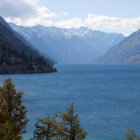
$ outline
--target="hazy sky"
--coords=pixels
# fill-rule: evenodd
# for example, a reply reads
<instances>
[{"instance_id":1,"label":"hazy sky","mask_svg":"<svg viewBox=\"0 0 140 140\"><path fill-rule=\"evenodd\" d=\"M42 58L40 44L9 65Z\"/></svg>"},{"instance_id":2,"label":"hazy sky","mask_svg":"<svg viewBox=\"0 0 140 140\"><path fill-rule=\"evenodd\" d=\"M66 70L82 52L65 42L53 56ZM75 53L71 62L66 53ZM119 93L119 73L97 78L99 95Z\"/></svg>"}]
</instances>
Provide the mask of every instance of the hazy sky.
<instances>
[{"instance_id":1,"label":"hazy sky","mask_svg":"<svg viewBox=\"0 0 140 140\"><path fill-rule=\"evenodd\" d=\"M0 10L1 16L2 16L9 22L13 22L19 25L30 26L36 25L39 24L46 26L56 26L66 28L77 28L83 26L88 27L95 30L100 30L110 32L118 32L126 34L129 34L138 29L140 29L140 0L0 0Z\"/></svg>"}]
</instances>

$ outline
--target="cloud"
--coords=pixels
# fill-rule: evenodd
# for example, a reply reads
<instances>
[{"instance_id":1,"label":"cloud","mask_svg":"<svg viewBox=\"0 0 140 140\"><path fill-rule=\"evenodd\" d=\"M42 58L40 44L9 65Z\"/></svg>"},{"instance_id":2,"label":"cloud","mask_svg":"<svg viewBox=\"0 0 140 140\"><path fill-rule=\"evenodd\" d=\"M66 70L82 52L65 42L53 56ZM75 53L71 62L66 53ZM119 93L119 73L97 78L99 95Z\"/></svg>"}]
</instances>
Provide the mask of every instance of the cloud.
<instances>
[{"instance_id":1,"label":"cloud","mask_svg":"<svg viewBox=\"0 0 140 140\"><path fill-rule=\"evenodd\" d=\"M68 16L70 14L67 12L63 12L64 17L65 16Z\"/></svg>"},{"instance_id":2,"label":"cloud","mask_svg":"<svg viewBox=\"0 0 140 140\"><path fill-rule=\"evenodd\" d=\"M56 26L67 28L78 28L82 26L88 27L93 29L96 30L101 30L109 32L116 32L120 33L129 34L139 29L140 29L140 17L132 18L124 18L116 17L105 15L89 14L88 14L87 18L83 19L82 19L78 17L71 19L59 22L54 24Z\"/></svg>"},{"instance_id":3,"label":"cloud","mask_svg":"<svg viewBox=\"0 0 140 140\"><path fill-rule=\"evenodd\" d=\"M38 5L36 1L37 0L1 0L0 5L0 10L1 16L5 17L6 18L20 18L25 19L34 18L38 18L39 16L45 18L50 18L55 16L55 14L51 11L45 7L41 6Z\"/></svg>"},{"instance_id":4,"label":"cloud","mask_svg":"<svg viewBox=\"0 0 140 140\"><path fill-rule=\"evenodd\" d=\"M70 13L66 12L61 13L63 16L63 21L62 18L58 18L60 14L56 15L55 13L44 6L40 6L37 2L37 0L0 0L0 13L8 22L12 22L18 25L31 26L33 26L39 24L46 26L54 26L66 28L78 28L82 26L88 27L93 29L96 30L101 30L109 32L120 32L125 34L129 34L136 30L140 28L140 17L130 18L125 18L115 17L107 15L98 15L93 13L89 14L83 19L80 17L75 17L68 19L69 14ZM64 16L67 16L67 20L64 20L65 18Z\"/></svg>"},{"instance_id":5,"label":"cloud","mask_svg":"<svg viewBox=\"0 0 140 140\"><path fill-rule=\"evenodd\" d=\"M83 26L83 22L82 19L81 19L77 17L74 18L69 20L67 20L61 21L53 24L56 26L66 28L78 28L82 26Z\"/></svg>"},{"instance_id":6,"label":"cloud","mask_svg":"<svg viewBox=\"0 0 140 140\"><path fill-rule=\"evenodd\" d=\"M128 34L126 33L132 32L140 28L140 17L132 18L128 18L130 19L126 18L114 17L106 15L100 15L92 14L88 14L88 16L85 20L84 18L84 24L89 27L93 28L97 28L100 29L100 28L104 30L109 31L122 32Z\"/></svg>"},{"instance_id":7,"label":"cloud","mask_svg":"<svg viewBox=\"0 0 140 140\"><path fill-rule=\"evenodd\" d=\"M54 26L54 24L52 20L49 20L45 18L40 17L36 17L36 18L25 19L17 18L6 18L6 21L17 24L17 25L30 26L40 25L49 26Z\"/></svg>"},{"instance_id":8,"label":"cloud","mask_svg":"<svg viewBox=\"0 0 140 140\"><path fill-rule=\"evenodd\" d=\"M1 0L0 5L0 12L3 17L9 17L7 16L12 17L20 17L24 18L24 17L33 15L36 11L35 11L34 7L33 7L25 1L23 0L18 0L18 3L17 0L11 0L13 1L9 0Z\"/></svg>"}]
</instances>

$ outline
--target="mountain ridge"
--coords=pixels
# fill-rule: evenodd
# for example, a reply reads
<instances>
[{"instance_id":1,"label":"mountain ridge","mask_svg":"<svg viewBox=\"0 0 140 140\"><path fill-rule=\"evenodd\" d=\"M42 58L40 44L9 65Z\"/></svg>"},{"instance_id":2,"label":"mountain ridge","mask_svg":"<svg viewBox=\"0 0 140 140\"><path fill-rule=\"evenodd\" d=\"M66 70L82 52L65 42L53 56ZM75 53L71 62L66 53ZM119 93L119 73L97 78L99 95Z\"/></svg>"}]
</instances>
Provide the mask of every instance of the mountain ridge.
<instances>
[{"instance_id":1,"label":"mountain ridge","mask_svg":"<svg viewBox=\"0 0 140 140\"><path fill-rule=\"evenodd\" d=\"M123 63L121 64L126 63L140 63L140 30L137 30L137 31L133 33L117 45L113 47L104 55L96 62L100 63Z\"/></svg>"},{"instance_id":2,"label":"mountain ridge","mask_svg":"<svg viewBox=\"0 0 140 140\"><path fill-rule=\"evenodd\" d=\"M88 28L84 27L79 28L75 29L75 28L68 29L62 28L58 28L53 26L51 27L47 27L39 25L31 27L18 26L14 24L10 24L12 28L16 31L32 44L36 48L44 53L48 51L48 55L54 59L59 63L88 63L92 62L93 59L98 57L100 56L108 50L112 45L116 44L121 41L125 38L122 34L108 33L103 32L99 31L94 31Z\"/></svg>"},{"instance_id":3,"label":"mountain ridge","mask_svg":"<svg viewBox=\"0 0 140 140\"><path fill-rule=\"evenodd\" d=\"M50 66L54 64L48 59L44 57L35 49L20 35L18 35L2 17L0 17L0 73L26 73L45 72L49 72L53 71L53 68L54 67Z\"/></svg>"}]
</instances>

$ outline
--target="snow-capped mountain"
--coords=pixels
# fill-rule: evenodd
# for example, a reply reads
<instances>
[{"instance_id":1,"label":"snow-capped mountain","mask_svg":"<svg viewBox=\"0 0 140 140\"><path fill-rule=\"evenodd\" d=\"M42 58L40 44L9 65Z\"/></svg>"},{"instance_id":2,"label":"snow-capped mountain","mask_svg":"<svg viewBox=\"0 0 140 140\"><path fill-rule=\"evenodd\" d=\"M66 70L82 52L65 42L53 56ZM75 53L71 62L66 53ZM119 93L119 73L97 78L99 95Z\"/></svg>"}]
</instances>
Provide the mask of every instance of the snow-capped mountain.
<instances>
[{"instance_id":1,"label":"snow-capped mountain","mask_svg":"<svg viewBox=\"0 0 140 140\"><path fill-rule=\"evenodd\" d=\"M51 57L59 63L89 63L94 59L98 58L110 49L110 47L115 45L122 41L125 37L121 34L111 33L107 33L99 31L94 31L90 29L83 27L75 29L75 28L68 29L53 27L45 27L40 25L32 27L28 27L18 26L14 24L11 24L11 26L14 30L20 34L32 44L35 48Z\"/></svg>"}]
</instances>

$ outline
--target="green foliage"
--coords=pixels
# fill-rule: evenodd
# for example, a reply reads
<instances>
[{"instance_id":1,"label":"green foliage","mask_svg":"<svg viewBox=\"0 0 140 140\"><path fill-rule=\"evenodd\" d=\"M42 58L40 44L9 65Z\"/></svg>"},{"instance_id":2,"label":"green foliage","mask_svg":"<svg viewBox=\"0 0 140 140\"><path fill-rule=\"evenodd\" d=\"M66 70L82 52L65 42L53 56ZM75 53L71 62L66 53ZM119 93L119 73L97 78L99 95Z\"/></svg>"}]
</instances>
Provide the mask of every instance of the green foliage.
<instances>
[{"instance_id":1,"label":"green foliage","mask_svg":"<svg viewBox=\"0 0 140 140\"><path fill-rule=\"evenodd\" d=\"M25 129L26 124L28 120L27 121L26 114L26 110L24 106L22 104L22 97L23 93L21 92L17 92L15 88L14 84L13 84L11 79L6 79L3 86L1 87L0 88L0 140L21 140L22 138L22 134L26 132Z\"/></svg>"},{"instance_id":2,"label":"green foliage","mask_svg":"<svg viewBox=\"0 0 140 140\"><path fill-rule=\"evenodd\" d=\"M64 112L61 116L61 120L60 124L61 128L60 135L61 133L60 138L62 140L82 140L86 138L86 134L85 130L81 127L80 122L79 116L78 115L74 113L74 109L73 104L71 105L67 108L66 112Z\"/></svg>"},{"instance_id":3,"label":"green foliage","mask_svg":"<svg viewBox=\"0 0 140 140\"><path fill-rule=\"evenodd\" d=\"M75 114L74 113L73 105L71 105L67 108L66 112L62 113L59 120L57 117L50 118L52 117L48 116L44 119L42 119L38 120L35 126L36 126L36 128L34 132L34 138L31 140L84 140L86 138L86 134L85 130L81 127L80 122L79 116Z\"/></svg>"},{"instance_id":4,"label":"green foliage","mask_svg":"<svg viewBox=\"0 0 140 140\"><path fill-rule=\"evenodd\" d=\"M35 128L36 127L34 132L34 136L32 140L51 140L56 138L57 134L56 130L57 124L57 122L56 117L52 117L52 119L49 115L44 119L38 119L37 123L35 124Z\"/></svg>"},{"instance_id":5,"label":"green foliage","mask_svg":"<svg viewBox=\"0 0 140 140\"><path fill-rule=\"evenodd\" d=\"M136 134L134 129L129 129L127 132L126 136L126 140L140 140L140 136L139 138L137 134Z\"/></svg>"}]
</instances>

